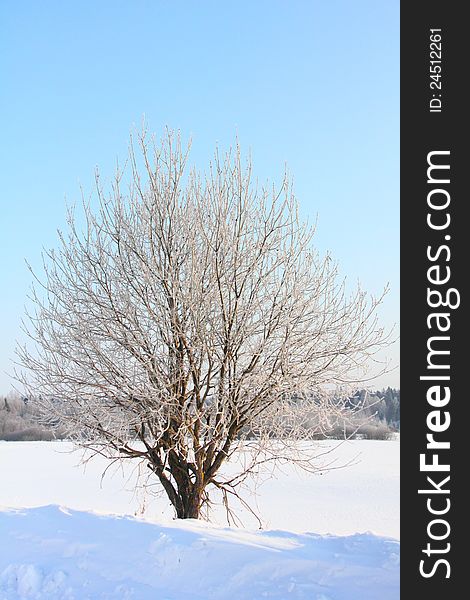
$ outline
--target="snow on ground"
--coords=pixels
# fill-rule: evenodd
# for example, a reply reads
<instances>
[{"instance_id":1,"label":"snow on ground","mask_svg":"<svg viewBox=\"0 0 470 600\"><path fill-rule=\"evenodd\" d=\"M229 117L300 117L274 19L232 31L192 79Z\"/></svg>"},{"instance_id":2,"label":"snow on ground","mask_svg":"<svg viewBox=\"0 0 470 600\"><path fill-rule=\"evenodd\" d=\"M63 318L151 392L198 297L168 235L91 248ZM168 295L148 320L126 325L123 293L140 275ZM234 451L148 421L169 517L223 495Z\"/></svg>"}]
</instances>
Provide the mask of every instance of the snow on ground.
<instances>
[{"instance_id":1,"label":"snow on ground","mask_svg":"<svg viewBox=\"0 0 470 600\"><path fill-rule=\"evenodd\" d=\"M81 455L70 452L70 444L62 442L0 443L0 471L2 483L0 517L0 599L71 600L127 599L140 600L261 600L266 598L289 600L395 600L399 598L399 543L392 537L398 537L398 492L399 442L352 441L342 445L324 458L338 466L355 457L354 464L344 469L326 471L320 476L300 474L290 467L260 487L257 503L269 531L257 531L252 521L247 529L223 527L223 511L215 510L213 521L219 526L195 521L173 521L167 500L132 493L136 475L130 464L106 476L100 489L100 475L107 463L100 460L91 461L85 471L78 464ZM331 449L333 442L322 443L323 451ZM240 511L243 521L249 521L248 516Z\"/></svg>"},{"instance_id":2,"label":"snow on ground","mask_svg":"<svg viewBox=\"0 0 470 600\"><path fill-rule=\"evenodd\" d=\"M192 521L165 527L130 518L108 517L48 506L39 508L0 513L0 532L2 543L0 554L0 597L5 600L28 598L55 600L89 599L188 600L256 600L267 599L350 600L393 600L398 599L398 542L365 534L343 537L288 533L280 531L250 532L243 530L215 528Z\"/></svg>"},{"instance_id":3,"label":"snow on ground","mask_svg":"<svg viewBox=\"0 0 470 600\"><path fill-rule=\"evenodd\" d=\"M243 491L243 497L251 503L255 503L262 518L264 528L343 535L369 531L381 535L399 538L399 441L363 441L356 440L339 444L333 441L322 442L318 452L334 451L318 460L337 468L352 460L352 465L323 472L320 476L299 471L289 466L259 487L257 497L253 498L252 491ZM0 507L33 507L51 504L57 504L80 510L92 511L104 514L137 515L158 523L172 522L173 512L167 500L139 492L134 494L136 475L132 462L110 469L100 485L101 474L109 463L100 457L93 459L86 467L80 466L81 452L71 452L72 444L65 442L0 442L0 466L1 482ZM227 524L223 507L217 507L210 518L213 523L223 526ZM258 528L258 524L245 509L237 507L245 527Z\"/></svg>"}]
</instances>

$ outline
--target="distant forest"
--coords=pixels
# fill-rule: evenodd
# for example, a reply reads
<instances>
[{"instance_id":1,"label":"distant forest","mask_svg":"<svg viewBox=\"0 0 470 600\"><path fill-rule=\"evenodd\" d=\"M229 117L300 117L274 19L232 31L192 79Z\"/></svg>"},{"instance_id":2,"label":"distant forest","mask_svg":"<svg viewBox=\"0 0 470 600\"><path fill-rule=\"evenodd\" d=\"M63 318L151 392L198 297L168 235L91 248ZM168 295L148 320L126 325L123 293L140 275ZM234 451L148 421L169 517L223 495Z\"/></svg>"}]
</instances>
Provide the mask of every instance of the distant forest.
<instances>
[{"instance_id":1,"label":"distant forest","mask_svg":"<svg viewBox=\"0 0 470 600\"><path fill-rule=\"evenodd\" d=\"M14 392L10 392L7 396L1 397L0 402L0 440L13 441L26 441L49 440L55 439L56 435L45 427L40 424L39 415L37 408L34 403Z\"/></svg>"},{"instance_id":2,"label":"distant forest","mask_svg":"<svg viewBox=\"0 0 470 600\"><path fill-rule=\"evenodd\" d=\"M355 407L362 405L364 412L370 415L375 415L378 420L397 430L400 430L400 389L388 388L373 392L365 390L361 390L349 399L351 406Z\"/></svg>"},{"instance_id":3,"label":"distant forest","mask_svg":"<svg viewBox=\"0 0 470 600\"><path fill-rule=\"evenodd\" d=\"M400 430L400 389L389 388L378 391L360 390L347 399L347 404L351 409L351 418L334 424L330 431L326 432L322 437L337 439L345 438L388 439ZM59 431L53 431L40 423L39 414L34 402L15 393L11 393L0 398L0 440L9 441L25 441L63 439L63 434Z\"/></svg>"}]
</instances>

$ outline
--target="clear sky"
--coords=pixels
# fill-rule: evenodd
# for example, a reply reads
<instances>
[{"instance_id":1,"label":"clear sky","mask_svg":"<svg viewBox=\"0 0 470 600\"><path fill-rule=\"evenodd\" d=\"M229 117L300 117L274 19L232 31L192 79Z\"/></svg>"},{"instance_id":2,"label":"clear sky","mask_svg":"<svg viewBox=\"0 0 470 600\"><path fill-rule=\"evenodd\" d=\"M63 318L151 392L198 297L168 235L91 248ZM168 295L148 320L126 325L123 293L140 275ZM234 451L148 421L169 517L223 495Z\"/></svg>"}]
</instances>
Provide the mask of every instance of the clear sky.
<instances>
[{"instance_id":1,"label":"clear sky","mask_svg":"<svg viewBox=\"0 0 470 600\"><path fill-rule=\"evenodd\" d=\"M377 295L388 281L392 289L381 310L381 323L389 326L399 321L399 0L238 0L224 2L204 0L82 0L78 2L3 0L0 5L1 142L0 197L0 267L2 291L0 299L0 392L8 391L11 383L4 371L11 371L15 339L21 339L20 322L31 278L24 259L39 267L41 247L55 247L57 228L64 228L65 200L79 199L79 185L91 191L95 166L109 179L118 159L126 156L129 132L145 118L150 129L160 135L166 125L193 139L193 160L202 166L211 156L216 142L227 148L238 134L243 151L251 150L255 171L260 179L280 178L287 162L304 217L318 220L317 244L321 251L329 250L351 282L359 280L365 289ZM398 370L379 380L376 385L399 385ZM386 352L398 365L398 344Z\"/></svg>"}]
</instances>

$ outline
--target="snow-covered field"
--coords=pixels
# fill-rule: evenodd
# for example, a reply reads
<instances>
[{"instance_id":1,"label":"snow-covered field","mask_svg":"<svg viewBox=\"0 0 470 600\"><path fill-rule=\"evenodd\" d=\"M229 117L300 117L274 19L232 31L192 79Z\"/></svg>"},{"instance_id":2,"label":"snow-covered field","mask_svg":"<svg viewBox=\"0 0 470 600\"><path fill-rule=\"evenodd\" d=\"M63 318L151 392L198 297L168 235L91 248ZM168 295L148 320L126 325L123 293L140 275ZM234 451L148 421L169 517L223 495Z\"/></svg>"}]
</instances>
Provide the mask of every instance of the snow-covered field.
<instances>
[{"instance_id":1,"label":"snow-covered field","mask_svg":"<svg viewBox=\"0 0 470 600\"><path fill-rule=\"evenodd\" d=\"M255 501L263 520L263 532L245 510L238 509L246 529L227 528L221 506L215 509L211 523L173 521L168 501L133 489L136 475L130 464L108 472L100 487L100 476L107 463L94 458L86 467L77 466L82 456L64 442L13 443L0 441L0 600L27 598L59 600L63 599L210 600L214 599L255 600L265 598L323 600L394 600L399 598L399 543L394 539L399 537L399 442L350 441L341 445L322 459L338 467L353 459L351 466L325 471L320 475L301 474L291 467L261 485ZM323 442L322 451L329 451L337 442ZM245 490L245 498L253 503L252 491Z\"/></svg>"}]
</instances>

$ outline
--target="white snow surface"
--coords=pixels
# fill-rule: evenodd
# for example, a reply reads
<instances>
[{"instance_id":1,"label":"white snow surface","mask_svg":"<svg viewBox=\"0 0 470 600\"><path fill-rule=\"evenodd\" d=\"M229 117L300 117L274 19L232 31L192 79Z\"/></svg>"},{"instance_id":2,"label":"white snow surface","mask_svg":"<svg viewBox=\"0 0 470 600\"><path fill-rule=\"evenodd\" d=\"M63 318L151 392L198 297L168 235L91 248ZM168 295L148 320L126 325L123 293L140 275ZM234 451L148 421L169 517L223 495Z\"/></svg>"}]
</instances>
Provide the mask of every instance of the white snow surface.
<instances>
[{"instance_id":1,"label":"white snow surface","mask_svg":"<svg viewBox=\"0 0 470 600\"><path fill-rule=\"evenodd\" d=\"M238 513L248 528L223 527L224 515L221 506L214 511L211 524L192 520L174 521L167 500L133 492L136 475L130 463L108 474L100 487L100 475L107 463L102 459L90 461L85 471L77 465L81 457L66 442L0 442L0 600L26 599L69 600L129 599L142 600L259 600L263 599L354 600L399 600L399 550L398 533L398 498L399 442L352 441L340 446L321 460L337 467L354 458L352 466L324 471L322 477L301 473L290 467L262 485L255 500L267 530L256 529L247 512L239 509ZM321 447L326 452L338 444L333 442L324 442ZM253 503L253 490L246 489L243 496Z\"/></svg>"}]
</instances>

